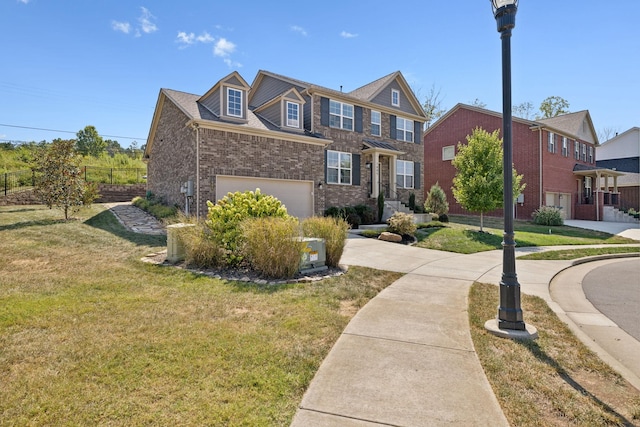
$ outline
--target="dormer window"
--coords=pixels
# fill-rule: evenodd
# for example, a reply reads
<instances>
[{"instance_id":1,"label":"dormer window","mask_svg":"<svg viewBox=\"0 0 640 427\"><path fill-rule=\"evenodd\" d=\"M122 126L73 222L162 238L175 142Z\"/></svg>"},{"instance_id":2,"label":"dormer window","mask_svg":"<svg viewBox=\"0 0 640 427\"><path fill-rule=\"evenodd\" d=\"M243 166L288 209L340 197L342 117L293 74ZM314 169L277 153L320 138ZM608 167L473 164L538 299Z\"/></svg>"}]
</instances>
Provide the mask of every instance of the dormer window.
<instances>
[{"instance_id":1,"label":"dormer window","mask_svg":"<svg viewBox=\"0 0 640 427\"><path fill-rule=\"evenodd\" d=\"M237 117L243 117L242 92L243 91L231 88L227 88L227 115Z\"/></svg>"},{"instance_id":2,"label":"dormer window","mask_svg":"<svg viewBox=\"0 0 640 427\"><path fill-rule=\"evenodd\" d=\"M299 113L299 104L297 103L286 101L286 126L296 128L300 128Z\"/></svg>"},{"instance_id":3,"label":"dormer window","mask_svg":"<svg viewBox=\"0 0 640 427\"><path fill-rule=\"evenodd\" d=\"M391 96L391 102L393 106L398 107L400 106L400 94L398 90L392 89Z\"/></svg>"}]
</instances>

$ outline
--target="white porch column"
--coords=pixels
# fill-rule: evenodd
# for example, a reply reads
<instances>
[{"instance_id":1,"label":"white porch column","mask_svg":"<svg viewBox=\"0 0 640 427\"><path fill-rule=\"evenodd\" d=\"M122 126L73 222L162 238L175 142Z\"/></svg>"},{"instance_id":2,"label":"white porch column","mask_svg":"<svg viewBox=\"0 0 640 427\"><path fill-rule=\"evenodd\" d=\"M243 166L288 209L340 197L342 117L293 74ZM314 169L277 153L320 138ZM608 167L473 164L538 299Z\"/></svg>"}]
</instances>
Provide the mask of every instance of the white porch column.
<instances>
[{"instance_id":1,"label":"white porch column","mask_svg":"<svg viewBox=\"0 0 640 427\"><path fill-rule=\"evenodd\" d=\"M380 190L379 185L379 175L378 177L379 171L379 153L375 152L373 154L373 161L372 166L373 170L372 175L372 197L377 198L379 194Z\"/></svg>"},{"instance_id":2,"label":"white porch column","mask_svg":"<svg viewBox=\"0 0 640 427\"><path fill-rule=\"evenodd\" d=\"M389 168L390 170L390 185L394 200L398 200L397 191L397 175L396 164L397 156L395 155L391 155Z\"/></svg>"}]
</instances>

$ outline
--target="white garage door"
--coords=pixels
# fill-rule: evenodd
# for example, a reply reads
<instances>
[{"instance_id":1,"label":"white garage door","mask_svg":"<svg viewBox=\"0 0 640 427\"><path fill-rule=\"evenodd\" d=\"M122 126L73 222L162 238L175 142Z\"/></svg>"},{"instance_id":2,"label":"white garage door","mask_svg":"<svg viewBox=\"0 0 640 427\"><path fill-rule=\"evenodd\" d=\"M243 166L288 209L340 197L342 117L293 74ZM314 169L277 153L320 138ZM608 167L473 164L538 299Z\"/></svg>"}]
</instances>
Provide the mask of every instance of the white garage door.
<instances>
[{"instance_id":1,"label":"white garage door","mask_svg":"<svg viewBox=\"0 0 640 427\"><path fill-rule=\"evenodd\" d=\"M279 199L286 207L289 214L301 218L311 217L314 213L313 198L313 181L304 181L271 179L248 177L228 176L218 175L216 178L216 201L222 198L230 192L234 192L255 191L258 187L262 193L272 195Z\"/></svg>"}]
</instances>

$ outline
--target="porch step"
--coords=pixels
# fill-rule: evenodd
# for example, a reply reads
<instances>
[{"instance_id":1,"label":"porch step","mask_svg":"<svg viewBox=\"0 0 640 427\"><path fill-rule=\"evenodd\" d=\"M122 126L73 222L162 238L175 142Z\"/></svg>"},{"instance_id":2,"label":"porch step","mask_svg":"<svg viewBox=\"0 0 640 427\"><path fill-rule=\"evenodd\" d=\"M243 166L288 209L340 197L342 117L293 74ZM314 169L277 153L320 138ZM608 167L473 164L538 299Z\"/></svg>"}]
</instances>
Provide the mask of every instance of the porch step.
<instances>
[{"instance_id":1,"label":"porch step","mask_svg":"<svg viewBox=\"0 0 640 427\"><path fill-rule=\"evenodd\" d=\"M620 210L612 206L605 206L603 213L603 220L610 222L633 223L637 224L640 223L640 220L631 215Z\"/></svg>"},{"instance_id":2,"label":"porch step","mask_svg":"<svg viewBox=\"0 0 640 427\"><path fill-rule=\"evenodd\" d=\"M393 214L397 212L401 212L411 214L413 214L413 212L410 208L400 201L394 200L385 200L385 204L383 213L382 220L386 222Z\"/></svg>"}]
</instances>

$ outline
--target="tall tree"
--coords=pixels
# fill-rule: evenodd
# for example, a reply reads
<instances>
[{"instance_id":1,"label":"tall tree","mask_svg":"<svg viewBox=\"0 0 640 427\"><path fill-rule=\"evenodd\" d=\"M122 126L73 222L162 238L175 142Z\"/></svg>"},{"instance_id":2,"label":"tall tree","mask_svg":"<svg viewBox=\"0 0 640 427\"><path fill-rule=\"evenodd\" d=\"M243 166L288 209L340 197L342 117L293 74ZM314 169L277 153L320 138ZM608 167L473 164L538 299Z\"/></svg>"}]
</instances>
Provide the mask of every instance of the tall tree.
<instances>
[{"instance_id":1,"label":"tall tree","mask_svg":"<svg viewBox=\"0 0 640 427\"><path fill-rule=\"evenodd\" d=\"M50 208L56 207L64 212L65 221L69 219L69 214L75 212L83 205L90 204L98 196L94 186L86 184L82 177L82 170L80 166L80 159L74 149L74 140L55 139L48 147L39 147L40 153L34 159L34 170L36 174L35 192L42 202Z\"/></svg>"},{"instance_id":2,"label":"tall tree","mask_svg":"<svg viewBox=\"0 0 640 427\"><path fill-rule=\"evenodd\" d=\"M99 134L94 126L88 125L84 129L77 132L76 148L79 153L83 155L90 155L96 157L98 157L106 150L107 144Z\"/></svg>"},{"instance_id":3,"label":"tall tree","mask_svg":"<svg viewBox=\"0 0 640 427\"><path fill-rule=\"evenodd\" d=\"M550 118L569 113L569 103L564 98L557 96L551 96L543 100L539 109L543 116L539 118Z\"/></svg>"},{"instance_id":4,"label":"tall tree","mask_svg":"<svg viewBox=\"0 0 640 427\"><path fill-rule=\"evenodd\" d=\"M530 102L527 101L520 104L513 106L512 109L513 115L517 117L529 120L533 118L534 105Z\"/></svg>"},{"instance_id":5,"label":"tall tree","mask_svg":"<svg viewBox=\"0 0 640 427\"><path fill-rule=\"evenodd\" d=\"M427 128L440 117L444 114L446 110L442 107L441 90L439 89L436 90L434 85L432 85L429 92L426 97L424 102L423 107L426 117L425 124Z\"/></svg>"},{"instance_id":6,"label":"tall tree","mask_svg":"<svg viewBox=\"0 0 640 427\"><path fill-rule=\"evenodd\" d=\"M467 135L467 144L458 143L458 152L452 162L457 171L456 175L453 179L453 193L456 200L461 206L467 210L480 213L480 231L483 232L483 213L502 207L504 202L503 197L504 182L503 177L503 155L502 140L497 129L492 134L481 128L475 128L471 135ZM523 191L525 186L522 182L523 175L518 175L516 169L513 167L513 188L514 200Z\"/></svg>"},{"instance_id":7,"label":"tall tree","mask_svg":"<svg viewBox=\"0 0 640 427\"><path fill-rule=\"evenodd\" d=\"M122 148L118 141L116 140L107 139L107 140L103 141L105 142L105 147L108 154L112 157L116 154L122 152Z\"/></svg>"}]
</instances>

